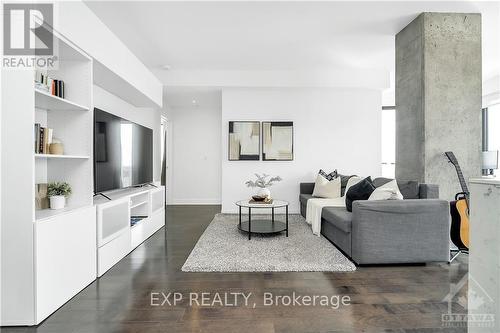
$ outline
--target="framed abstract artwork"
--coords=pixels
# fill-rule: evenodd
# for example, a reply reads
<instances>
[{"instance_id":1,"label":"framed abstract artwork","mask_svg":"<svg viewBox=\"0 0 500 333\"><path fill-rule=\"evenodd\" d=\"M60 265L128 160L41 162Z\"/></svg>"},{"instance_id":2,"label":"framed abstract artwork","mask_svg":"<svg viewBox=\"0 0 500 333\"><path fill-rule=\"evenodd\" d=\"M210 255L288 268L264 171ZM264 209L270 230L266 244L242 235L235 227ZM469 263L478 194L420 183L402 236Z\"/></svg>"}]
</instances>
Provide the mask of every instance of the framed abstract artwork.
<instances>
[{"instance_id":1,"label":"framed abstract artwork","mask_svg":"<svg viewBox=\"0 0 500 333\"><path fill-rule=\"evenodd\" d=\"M262 155L264 161L289 161L293 160L293 122L285 121L262 122L263 141L262 146Z\"/></svg>"},{"instance_id":2,"label":"framed abstract artwork","mask_svg":"<svg viewBox=\"0 0 500 333\"><path fill-rule=\"evenodd\" d=\"M256 121L229 121L228 148L228 159L231 161L251 161L260 160L260 122Z\"/></svg>"}]
</instances>

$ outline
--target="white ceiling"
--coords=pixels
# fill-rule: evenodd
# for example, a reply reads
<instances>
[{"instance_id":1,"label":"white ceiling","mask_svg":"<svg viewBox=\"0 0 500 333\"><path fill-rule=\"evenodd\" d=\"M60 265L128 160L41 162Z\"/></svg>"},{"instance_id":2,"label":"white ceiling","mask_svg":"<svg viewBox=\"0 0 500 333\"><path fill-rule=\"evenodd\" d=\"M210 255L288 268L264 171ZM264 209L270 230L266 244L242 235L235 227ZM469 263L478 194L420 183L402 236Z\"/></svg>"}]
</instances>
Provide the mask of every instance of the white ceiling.
<instances>
[{"instance_id":1,"label":"white ceiling","mask_svg":"<svg viewBox=\"0 0 500 333\"><path fill-rule=\"evenodd\" d=\"M161 66L167 64L171 66L171 71L181 72L206 71L251 71L320 70L324 68L347 68L383 70L388 74L394 70L394 36L398 32L420 13L426 11L449 12L481 12L483 21L483 78L488 79L500 71L500 2L453 1L383 2L375 1L363 2L206 2L126 1L122 2L88 1L87 4L106 25L163 81L167 82L169 71L161 70Z\"/></svg>"}]
</instances>

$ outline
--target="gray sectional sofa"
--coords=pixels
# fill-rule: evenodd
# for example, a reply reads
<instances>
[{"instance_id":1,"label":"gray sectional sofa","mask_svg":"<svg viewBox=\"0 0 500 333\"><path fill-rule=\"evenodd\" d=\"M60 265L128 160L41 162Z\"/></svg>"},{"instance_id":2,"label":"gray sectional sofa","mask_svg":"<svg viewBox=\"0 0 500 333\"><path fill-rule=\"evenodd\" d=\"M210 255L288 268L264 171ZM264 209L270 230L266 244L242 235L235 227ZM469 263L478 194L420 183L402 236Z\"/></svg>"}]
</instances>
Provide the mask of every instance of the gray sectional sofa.
<instances>
[{"instance_id":1,"label":"gray sectional sofa","mask_svg":"<svg viewBox=\"0 0 500 333\"><path fill-rule=\"evenodd\" d=\"M398 186L405 200L361 201L354 201L352 213L343 208L337 207L326 207L322 210L321 233L325 237L352 259L356 264L389 264L412 263L443 262L449 261L449 203L444 200L439 200L439 189L437 185L421 184L411 181L398 181ZM307 201L312 198L314 183L301 183L299 196L302 216L306 214ZM376 178L373 182L376 188L392 180L385 178ZM342 195L344 195L348 177L342 176Z\"/></svg>"}]
</instances>

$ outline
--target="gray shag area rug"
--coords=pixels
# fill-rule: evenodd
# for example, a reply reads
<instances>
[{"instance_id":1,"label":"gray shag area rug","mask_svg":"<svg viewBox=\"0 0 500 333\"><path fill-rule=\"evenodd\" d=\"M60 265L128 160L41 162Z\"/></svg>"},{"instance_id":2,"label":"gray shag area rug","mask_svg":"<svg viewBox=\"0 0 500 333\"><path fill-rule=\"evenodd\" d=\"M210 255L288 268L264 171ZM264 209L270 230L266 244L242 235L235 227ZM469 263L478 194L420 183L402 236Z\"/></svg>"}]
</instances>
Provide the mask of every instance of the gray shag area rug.
<instances>
[{"instance_id":1,"label":"gray shag area rug","mask_svg":"<svg viewBox=\"0 0 500 333\"><path fill-rule=\"evenodd\" d=\"M331 272L352 271L356 270L356 266L325 238L313 235L310 227L301 215L289 215L289 237L285 237L285 232L274 235L264 235L252 234L252 239L248 241L248 234L240 231L238 227L238 215L217 214L198 241L182 268L183 272L261 272L265 271L280 272L297 272L308 271ZM284 216L276 215L276 220L284 221ZM256 215L254 218L264 217Z\"/></svg>"}]
</instances>

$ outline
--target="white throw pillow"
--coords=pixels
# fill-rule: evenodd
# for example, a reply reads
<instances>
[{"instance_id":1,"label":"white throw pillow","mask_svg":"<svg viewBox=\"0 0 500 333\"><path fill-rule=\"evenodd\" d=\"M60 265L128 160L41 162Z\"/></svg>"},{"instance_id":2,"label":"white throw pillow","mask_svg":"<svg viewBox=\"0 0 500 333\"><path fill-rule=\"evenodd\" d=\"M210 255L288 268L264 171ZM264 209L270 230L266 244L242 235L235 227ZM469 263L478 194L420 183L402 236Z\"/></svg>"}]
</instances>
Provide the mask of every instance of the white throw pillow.
<instances>
[{"instance_id":1,"label":"white throw pillow","mask_svg":"<svg viewBox=\"0 0 500 333\"><path fill-rule=\"evenodd\" d=\"M341 181L340 177L334 178L333 180L329 181L324 177L318 173L315 183L313 194L314 197L327 198L336 198L340 197L341 191Z\"/></svg>"},{"instance_id":2,"label":"white throw pillow","mask_svg":"<svg viewBox=\"0 0 500 333\"><path fill-rule=\"evenodd\" d=\"M363 178L357 176L353 176L349 178L345 189L344 196L346 195L350 187L356 184L362 180Z\"/></svg>"},{"instance_id":3,"label":"white throw pillow","mask_svg":"<svg viewBox=\"0 0 500 333\"><path fill-rule=\"evenodd\" d=\"M393 180L375 189L370 196L368 200L403 200L403 196L400 191L396 180Z\"/></svg>"}]
</instances>

